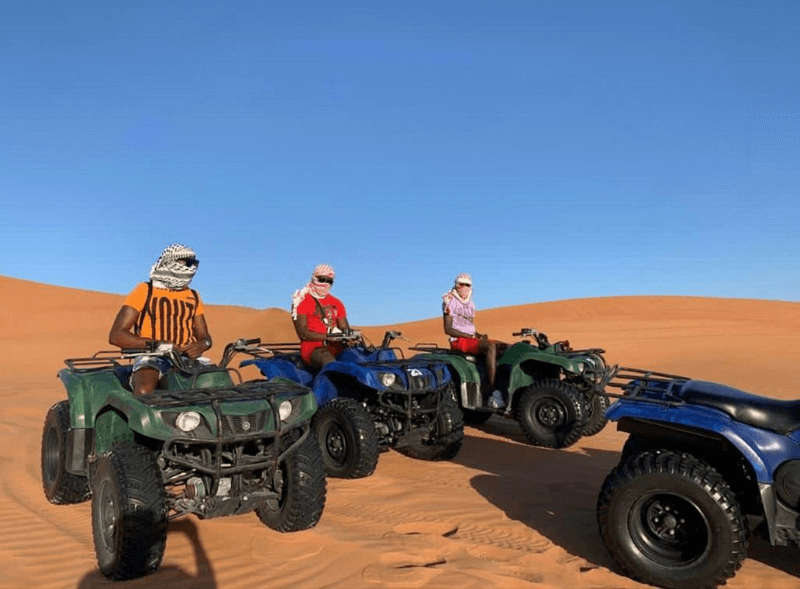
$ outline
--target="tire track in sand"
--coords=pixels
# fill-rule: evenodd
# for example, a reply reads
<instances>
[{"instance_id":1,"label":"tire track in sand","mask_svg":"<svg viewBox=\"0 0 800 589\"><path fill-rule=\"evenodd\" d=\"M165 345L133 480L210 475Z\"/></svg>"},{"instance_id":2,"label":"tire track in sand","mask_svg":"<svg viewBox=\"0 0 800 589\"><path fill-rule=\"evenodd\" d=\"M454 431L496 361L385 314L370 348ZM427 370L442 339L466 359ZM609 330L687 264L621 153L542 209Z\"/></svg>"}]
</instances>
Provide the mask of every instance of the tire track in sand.
<instances>
[{"instance_id":1,"label":"tire track in sand","mask_svg":"<svg viewBox=\"0 0 800 589\"><path fill-rule=\"evenodd\" d=\"M0 458L3 475L0 487L0 553L10 556L15 567L12 573L24 581L24 586L48 589L74 586L78 577L97 566L94 558L88 505L52 505L46 499L41 487L39 467L41 435L41 423L27 418L17 423L4 423L0 430L0 438L6 438Z\"/></svg>"},{"instance_id":2,"label":"tire track in sand","mask_svg":"<svg viewBox=\"0 0 800 589\"><path fill-rule=\"evenodd\" d=\"M445 530L441 535L453 541L492 546L498 548L533 554L540 554L549 550L554 546L548 539L535 537L523 529L520 533L510 528L523 525L515 522L504 522L502 526L459 521L443 516L434 516L420 517L419 512L401 509L390 509L368 504L347 503L336 506L335 513L330 515L343 523L347 523L359 531L372 527L390 525L393 531L403 534L431 533L431 530Z\"/></svg>"}]
</instances>

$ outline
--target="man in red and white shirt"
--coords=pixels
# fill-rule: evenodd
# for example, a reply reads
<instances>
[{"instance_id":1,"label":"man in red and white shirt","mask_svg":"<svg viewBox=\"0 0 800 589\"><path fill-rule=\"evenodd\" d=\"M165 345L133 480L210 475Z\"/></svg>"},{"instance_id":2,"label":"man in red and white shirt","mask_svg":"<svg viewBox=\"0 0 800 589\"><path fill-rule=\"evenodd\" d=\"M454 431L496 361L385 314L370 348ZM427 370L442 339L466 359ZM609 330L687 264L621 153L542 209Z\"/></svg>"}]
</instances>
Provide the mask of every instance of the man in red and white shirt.
<instances>
[{"instance_id":1,"label":"man in red and white shirt","mask_svg":"<svg viewBox=\"0 0 800 589\"><path fill-rule=\"evenodd\" d=\"M343 349L340 345L327 342L328 334L350 329L344 304L330 293L335 277L335 273L332 267L326 264L320 264L314 268L310 282L292 295L292 317L296 332L301 341L301 357L306 364L316 369L334 361L336 356Z\"/></svg>"}]
</instances>

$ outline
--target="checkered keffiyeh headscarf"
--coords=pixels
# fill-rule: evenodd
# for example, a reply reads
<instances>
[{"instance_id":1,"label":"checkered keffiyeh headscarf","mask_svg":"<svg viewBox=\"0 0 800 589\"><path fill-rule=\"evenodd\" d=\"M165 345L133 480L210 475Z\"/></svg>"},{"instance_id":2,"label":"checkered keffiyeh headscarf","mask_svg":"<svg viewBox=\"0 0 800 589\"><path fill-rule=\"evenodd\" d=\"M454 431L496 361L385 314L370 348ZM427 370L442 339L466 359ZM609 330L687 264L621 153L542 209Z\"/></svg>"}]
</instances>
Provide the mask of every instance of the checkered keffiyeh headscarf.
<instances>
[{"instance_id":1,"label":"checkered keffiyeh headscarf","mask_svg":"<svg viewBox=\"0 0 800 589\"><path fill-rule=\"evenodd\" d=\"M174 290L180 290L188 287L197 270L197 265L186 265L177 263L177 260L197 257L193 249L178 243L167 246L150 270L150 277L154 286Z\"/></svg>"},{"instance_id":2,"label":"checkered keffiyeh headscarf","mask_svg":"<svg viewBox=\"0 0 800 589\"><path fill-rule=\"evenodd\" d=\"M314 297L318 299L322 299L330 293L331 284L319 283L313 279L317 276L323 276L335 278L335 271L329 264L319 264L314 269L311 276L311 280L302 288L293 293L291 309L293 319L297 319L297 307L309 292Z\"/></svg>"},{"instance_id":3,"label":"checkered keffiyeh headscarf","mask_svg":"<svg viewBox=\"0 0 800 589\"><path fill-rule=\"evenodd\" d=\"M445 304L454 296L463 303L469 303L472 296L472 279L469 273L460 273L455 279L453 288L442 296ZM464 284L469 286L459 286L459 283Z\"/></svg>"}]
</instances>

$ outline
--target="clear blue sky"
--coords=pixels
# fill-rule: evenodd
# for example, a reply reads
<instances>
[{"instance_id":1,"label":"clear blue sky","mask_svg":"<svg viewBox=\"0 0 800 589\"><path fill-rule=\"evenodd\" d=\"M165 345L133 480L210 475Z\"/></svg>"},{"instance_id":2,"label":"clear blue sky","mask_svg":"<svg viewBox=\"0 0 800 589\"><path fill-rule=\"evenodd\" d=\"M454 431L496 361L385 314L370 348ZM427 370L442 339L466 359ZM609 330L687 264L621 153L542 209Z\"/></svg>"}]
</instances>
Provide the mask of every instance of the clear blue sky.
<instances>
[{"instance_id":1,"label":"clear blue sky","mask_svg":"<svg viewBox=\"0 0 800 589\"><path fill-rule=\"evenodd\" d=\"M472 272L478 309L543 301L601 296L655 294L758 298L798 301L800 171L800 1L558 1L264 2L38 1L6 3L0 23L0 275L123 295L147 274L164 246L177 241L195 248L202 262L194 284L207 303L288 308L290 294L306 282L315 263L328 262L338 270L333 293L343 299L354 325L390 324L440 315L440 297L460 271Z\"/></svg>"}]
</instances>

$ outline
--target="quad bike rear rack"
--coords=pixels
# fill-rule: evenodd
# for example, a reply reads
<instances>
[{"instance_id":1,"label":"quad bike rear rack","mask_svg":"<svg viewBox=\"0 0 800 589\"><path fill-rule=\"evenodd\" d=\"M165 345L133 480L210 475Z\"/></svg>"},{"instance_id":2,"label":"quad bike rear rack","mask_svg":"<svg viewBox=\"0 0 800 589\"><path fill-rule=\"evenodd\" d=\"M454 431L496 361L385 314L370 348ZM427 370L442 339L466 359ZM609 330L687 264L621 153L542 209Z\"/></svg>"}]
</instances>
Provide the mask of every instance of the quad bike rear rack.
<instances>
[{"instance_id":1,"label":"quad bike rear rack","mask_svg":"<svg viewBox=\"0 0 800 589\"><path fill-rule=\"evenodd\" d=\"M124 355L118 350L97 351L93 356L89 357L68 358L64 360L65 365L73 372L78 373L83 373L118 367L121 366L120 360L126 364L131 363L131 358Z\"/></svg>"},{"instance_id":2,"label":"quad bike rear rack","mask_svg":"<svg viewBox=\"0 0 800 589\"><path fill-rule=\"evenodd\" d=\"M613 398L646 402L676 406L686 404L677 394L681 387L692 378L673 374L643 369L628 367L615 367L605 386L621 389L621 393L605 393L608 397Z\"/></svg>"}]
</instances>

